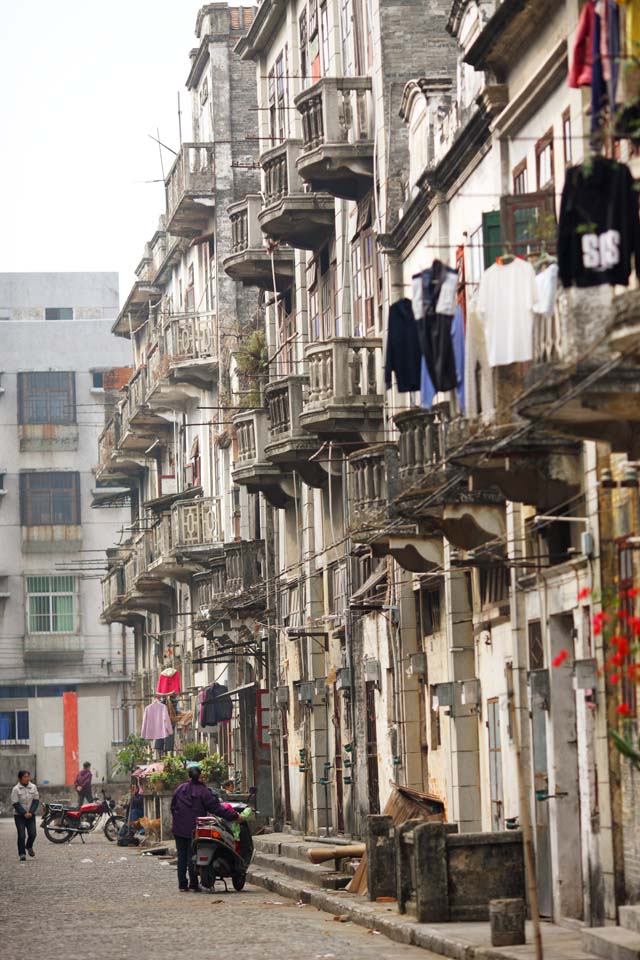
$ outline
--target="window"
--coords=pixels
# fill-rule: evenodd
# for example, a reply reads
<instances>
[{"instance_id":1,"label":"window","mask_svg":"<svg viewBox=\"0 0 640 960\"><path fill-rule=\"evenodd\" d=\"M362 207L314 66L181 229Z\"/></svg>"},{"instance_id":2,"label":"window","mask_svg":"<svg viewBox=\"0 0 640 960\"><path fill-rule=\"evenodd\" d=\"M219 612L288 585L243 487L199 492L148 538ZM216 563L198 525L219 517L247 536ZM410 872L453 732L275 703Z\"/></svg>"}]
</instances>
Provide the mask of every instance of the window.
<instances>
[{"instance_id":1,"label":"window","mask_svg":"<svg viewBox=\"0 0 640 960\"><path fill-rule=\"evenodd\" d=\"M513 170L513 193L516 195L526 194L528 189L527 161L525 157Z\"/></svg>"},{"instance_id":2,"label":"window","mask_svg":"<svg viewBox=\"0 0 640 960\"><path fill-rule=\"evenodd\" d=\"M440 592L439 588L433 589L427 589L422 587L417 596L417 611L418 621L422 636L429 636L440 631L441 627L441 615Z\"/></svg>"},{"instance_id":3,"label":"window","mask_svg":"<svg viewBox=\"0 0 640 960\"><path fill-rule=\"evenodd\" d=\"M509 568L501 564L496 564L489 567L481 568L479 573L480 585L480 601L483 608L494 605L507 600L509 595L510 577Z\"/></svg>"},{"instance_id":4,"label":"window","mask_svg":"<svg viewBox=\"0 0 640 960\"><path fill-rule=\"evenodd\" d=\"M335 277L336 263L332 262L329 248L325 247L311 263L309 270L309 281L308 285L309 295L310 334L312 340L327 340L335 334L339 335L337 327L337 312L335 308Z\"/></svg>"},{"instance_id":5,"label":"window","mask_svg":"<svg viewBox=\"0 0 640 960\"><path fill-rule=\"evenodd\" d=\"M4 710L0 712L0 744L23 744L28 743L30 737L29 732L29 715L28 710Z\"/></svg>"},{"instance_id":6,"label":"window","mask_svg":"<svg viewBox=\"0 0 640 960\"><path fill-rule=\"evenodd\" d=\"M352 247L353 320L353 332L355 336L362 336L375 331L376 319L377 258L373 231L369 227L359 235Z\"/></svg>"},{"instance_id":7,"label":"window","mask_svg":"<svg viewBox=\"0 0 640 960\"><path fill-rule=\"evenodd\" d=\"M562 113L562 130L563 152L565 167L571 165L572 161L571 115L569 107Z\"/></svg>"},{"instance_id":8,"label":"window","mask_svg":"<svg viewBox=\"0 0 640 960\"><path fill-rule=\"evenodd\" d=\"M540 670L544 668L544 648L542 634L542 630L540 621L530 621L528 625L528 636L529 670Z\"/></svg>"},{"instance_id":9,"label":"window","mask_svg":"<svg viewBox=\"0 0 640 960\"><path fill-rule=\"evenodd\" d=\"M76 525L80 523L80 474L75 472L22 472L20 478L21 522L23 526L56 525Z\"/></svg>"},{"instance_id":10,"label":"window","mask_svg":"<svg viewBox=\"0 0 640 960\"><path fill-rule=\"evenodd\" d=\"M70 307L66 307L64 308L45 308L45 320L49 320L53 321L60 320L74 320L74 310Z\"/></svg>"},{"instance_id":11,"label":"window","mask_svg":"<svg viewBox=\"0 0 640 960\"><path fill-rule=\"evenodd\" d=\"M268 74L268 91L270 134L272 145L280 143L286 138L288 131L288 49L286 44L283 51L277 58L274 66Z\"/></svg>"},{"instance_id":12,"label":"window","mask_svg":"<svg viewBox=\"0 0 640 960\"><path fill-rule=\"evenodd\" d=\"M71 372L18 373L18 419L20 424L74 424L76 420L75 387L75 375Z\"/></svg>"},{"instance_id":13,"label":"window","mask_svg":"<svg viewBox=\"0 0 640 960\"><path fill-rule=\"evenodd\" d=\"M75 629L75 606L76 584L75 578L70 576L26 576L27 602L27 626L29 634L54 633L73 633Z\"/></svg>"},{"instance_id":14,"label":"window","mask_svg":"<svg viewBox=\"0 0 640 960\"><path fill-rule=\"evenodd\" d=\"M92 389L104 389L104 373L101 371L92 371Z\"/></svg>"},{"instance_id":15,"label":"window","mask_svg":"<svg viewBox=\"0 0 640 960\"><path fill-rule=\"evenodd\" d=\"M431 684L428 689L429 701L430 722L429 727L430 736L429 741L429 746L432 751L438 749L441 745L441 730L439 706L435 706L437 699L437 685Z\"/></svg>"},{"instance_id":16,"label":"window","mask_svg":"<svg viewBox=\"0 0 640 960\"><path fill-rule=\"evenodd\" d=\"M548 187L553 184L554 176L554 159L553 136L553 127L545 133L545 134L536 144L535 150L536 160L537 189L541 190Z\"/></svg>"},{"instance_id":17,"label":"window","mask_svg":"<svg viewBox=\"0 0 640 960\"><path fill-rule=\"evenodd\" d=\"M299 19L299 38L300 60L300 69L303 82L303 87L307 85L309 79L308 48L308 31L307 12L305 8L302 12Z\"/></svg>"},{"instance_id":18,"label":"window","mask_svg":"<svg viewBox=\"0 0 640 960\"><path fill-rule=\"evenodd\" d=\"M289 292L278 300L277 307L278 330L280 354L278 364L278 375L285 376L295 373L294 363L295 359L296 320L292 305L291 293Z\"/></svg>"},{"instance_id":19,"label":"window","mask_svg":"<svg viewBox=\"0 0 640 960\"><path fill-rule=\"evenodd\" d=\"M323 75L328 75L330 64L329 36L328 7L326 2L321 2L320 9L320 31L321 37L322 69Z\"/></svg>"},{"instance_id":20,"label":"window","mask_svg":"<svg viewBox=\"0 0 640 960\"><path fill-rule=\"evenodd\" d=\"M503 243L509 244L513 254L525 256L545 249L549 253L555 252L557 239L557 226L554 194L550 189L537 192L511 196L503 196L501 200L500 221L500 233Z\"/></svg>"},{"instance_id":21,"label":"window","mask_svg":"<svg viewBox=\"0 0 640 960\"><path fill-rule=\"evenodd\" d=\"M195 281L194 266L193 263L189 265L188 272L188 284L185 291L185 305L186 313L191 314L195 312Z\"/></svg>"},{"instance_id":22,"label":"window","mask_svg":"<svg viewBox=\"0 0 640 960\"><path fill-rule=\"evenodd\" d=\"M629 592L634 586L634 548L625 541L618 541L618 586L620 597L618 614L622 616L631 617L635 615L635 603L633 597L629 598ZM620 670L621 677L620 690L621 701L629 705L632 717L637 715L637 694L635 677L629 675L629 668L635 661L634 652L624 655L624 660ZM621 619L621 623L627 623L626 619Z\"/></svg>"}]
</instances>

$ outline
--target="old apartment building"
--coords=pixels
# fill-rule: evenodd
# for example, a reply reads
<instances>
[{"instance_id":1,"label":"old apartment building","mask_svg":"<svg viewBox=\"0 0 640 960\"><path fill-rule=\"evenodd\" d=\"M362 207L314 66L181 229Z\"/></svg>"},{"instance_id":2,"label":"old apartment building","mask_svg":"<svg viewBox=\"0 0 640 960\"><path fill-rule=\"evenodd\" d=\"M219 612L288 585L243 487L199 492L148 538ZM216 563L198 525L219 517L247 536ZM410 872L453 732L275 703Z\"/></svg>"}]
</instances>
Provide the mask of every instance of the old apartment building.
<instances>
[{"instance_id":1,"label":"old apartment building","mask_svg":"<svg viewBox=\"0 0 640 960\"><path fill-rule=\"evenodd\" d=\"M159 669L178 667L193 710L199 690L217 680L238 693L232 725L212 734L242 782L267 790L270 763L275 823L304 833L364 834L367 815L383 810L394 782L431 794L461 831L500 831L520 825L519 780L522 776L534 826L542 915L596 924L616 917L616 905L640 897L636 774L613 748L606 732L636 718L635 685L611 679L605 624L637 620L638 452L637 292L602 286L556 290L558 216L567 170L590 155L589 90L567 84L582 4L483 0L262 0L255 11L202 7L188 83L194 106L193 142L183 144L167 180L167 208L113 330L134 343L136 370L100 443L100 475L132 489L133 536L112 551L104 601L104 619L132 625L136 639L136 717L153 696ZM404 321L438 279L453 353L440 354L438 334L421 328L439 362L421 365L418 331ZM604 147L634 167L628 140Z\"/></svg>"},{"instance_id":2,"label":"old apartment building","mask_svg":"<svg viewBox=\"0 0 640 960\"><path fill-rule=\"evenodd\" d=\"M113 273L0 273L0 325L2 329L0 403L0 530L2 541L0 568L0 784L13 784L18 767L29 766L40 783L72 784L80 756L92 763L98 777L105 776L111 745L124 737L120 704L128 688L133 648L125 627L100 623L100 577L105 548L119 537L129 512L121 506L106 503L94 477L95 451L112 388L128 378L130 350L111 336L110 328L118 308L118 276Z\"/></svg>"}]
</instances>

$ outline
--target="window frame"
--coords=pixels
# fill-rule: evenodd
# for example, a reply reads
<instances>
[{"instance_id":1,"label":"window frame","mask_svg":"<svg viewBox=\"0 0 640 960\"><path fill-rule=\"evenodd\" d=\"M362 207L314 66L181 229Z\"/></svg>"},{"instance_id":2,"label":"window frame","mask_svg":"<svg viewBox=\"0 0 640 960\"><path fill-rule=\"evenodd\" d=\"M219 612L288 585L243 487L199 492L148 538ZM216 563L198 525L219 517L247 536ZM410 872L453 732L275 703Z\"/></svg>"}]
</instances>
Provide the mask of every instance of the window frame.
<instances>
[{"instance_id":1,"label":"window frame","mask_svg":"<svg viewBox=\"0 0 640 960\"><path fill-rule=\"evenodd\" d=\"M0 735L0 745L4 746L25 745L30 743L30 721L28 708L10 708L6 709L0 709L0 723L3 715L9 716L13 714L13 724L15 737L2 738ZM24 724L24 716L26 716L26 736L20 736L20 724L19 715L22 715ZM22 733L25 732L23 727Z\"/></svg>"},{"instance_id":2,"label":"window frame","mask_svg":"<svg viewBox=\"0 0 640 960\"><path fill-rule=\"evenodd\" d=\"M45 424L62 425L76 425L77 419L75 373L71 371L26 371L17 373L18 402L18 424L23 425L41 425ZM43 413L31 413L28 407L32 404L42 405ZM62 401L61 411L56 412L55 406ZM55 383L56 378L60 379L60 385L56 390ZM66 377L66 385L62 384L62 377Z\"/></svg>"},{"instance_id":3,"label":"window frame","mask_svg":"<svg viewBox=\"0 0 640 960\"><path fill-rule=\"evenodd\" d=\"M552 126L535 144L536 172L536 188L538 192L549 189L554 186L555 176L554 135L554 130ZM550 152L549 164L550 178L544 182L541 182L541 159L548 148Z\"/></svg>"},{"instance_id":4,"label":"window frame","mask_svg":"<svg viewBox=\"0 0 640 960\"><path fill-rule=\"evenodd\" d=\"M73 307L44 307L44 317L45 321L55 322L58 321L67 321L75 319L75 312ZM55 314L67 313L71 315L65 316L53 315Z\"/></svg>"},{"instance_id":5,"label":"window frame","mask_svg":"<svg viewBox=\"0 0 640 960\"><path fill-rule=\"evenodd\" d=\"M78 582L76 576L39 574L26 574L25 579L25 605L26 631L28 636L49 635L75 635L78 627ZM71 600L71 610L56 609L55 598ZM34 603L33 610L31 601L39 599L40 603ZM56 584L57 581L66 581L65 584ZM45 617L46 623L37 623ZM55 621L61 621L64 628L60 629L61 624ZM34 582L42 581L39 585ZM34 581L32 586L29 581Z\"/></svg>"},{"instance_id":6,"label":"window frame","mask_svg":"<svg viewBox=\"0 0 640 960\"><path fill-rule=\"evenodd\" d=\"M81 521L80 472L75 471L22 471L20 475L20 524L25 527L46 526L78 526ZM68 498L68 515L70 519L59 519L57 515L61 514L60 505L56 506L56 496ZM49 487L34 485L33 480L41 481L45 478L64 478L70 479L67 485L51 483ZM33 502L35 494L40 494L42 502L48 495L48 516L45 510L44 502L39 506Z\"/></svg>"},{"instance_id":7,"label":"window frame","mask_svg":"<svg viewBox=\"0 0 640 960\"><path fill-rule=\"evenodd\" d=\"M516 195L528 194L528 169L527 158L525 157L514 167L512 172L513 194Z\"/></svg>"},{"instance_id":8,"label":"window frame","mask_svg":"<svg viewBox=\"0 0 640 960\"><path fill-rule=\"evenodd\" d=\"M563 112L561 116L563 151L563 156L565 168L571 165L573 161L573 155L571 129L571 110L568 106Z\"/></svg>"}]
</instances>

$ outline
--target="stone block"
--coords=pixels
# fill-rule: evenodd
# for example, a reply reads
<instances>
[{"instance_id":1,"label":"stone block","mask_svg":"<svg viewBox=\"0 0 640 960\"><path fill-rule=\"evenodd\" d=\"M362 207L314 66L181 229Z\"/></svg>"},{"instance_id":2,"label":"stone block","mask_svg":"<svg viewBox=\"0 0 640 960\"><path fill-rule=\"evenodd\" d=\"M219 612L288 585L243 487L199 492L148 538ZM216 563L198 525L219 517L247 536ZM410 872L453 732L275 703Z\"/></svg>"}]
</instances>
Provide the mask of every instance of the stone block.
<instances>
[{"instance_id":1,"label":"stone block","mask_svg":"<svg viewBox=\"0 0 640 960\"><path fill-rule=\"evenodd\" d=\"M489 910L491 930L491 942L493 946L509 946L522 944L526 943L525 930L525 902L521 899L496 899L489 902Z\"/></svg>"},{"instance_id":2,"label":"stone block","mask_svg":"<svg viewBox=\"0 0 640 960\"><path fill-rule=\"evenodd\" d=\"M366 835L366 856L368 893L370 901L374 901L381 896L389 896L396 897L395 842L392 835L392 818L388 816L378 815L367 816Z\"/></svg>"}]
</instances>

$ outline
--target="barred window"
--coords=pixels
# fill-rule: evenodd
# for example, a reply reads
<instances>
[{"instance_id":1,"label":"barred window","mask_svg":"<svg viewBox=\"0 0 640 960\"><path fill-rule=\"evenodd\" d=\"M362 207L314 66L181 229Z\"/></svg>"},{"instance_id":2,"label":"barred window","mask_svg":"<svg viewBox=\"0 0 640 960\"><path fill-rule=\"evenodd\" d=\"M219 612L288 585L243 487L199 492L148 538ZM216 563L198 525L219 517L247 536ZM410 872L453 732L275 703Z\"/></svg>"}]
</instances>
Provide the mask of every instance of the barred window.
<instances>
[{"instance_id":1,"label":"barred window","mask_svg":"<svg viewBox=\"0 0 640 960\"><path fill-rule=\"evenodd\" d=\"M26 576L28 630L29 634L50 633L73 633L75 628L75 606L76 584L75 578L70 576Z\"/></svg>"},{"instance_id":2,"label":"barred window","mask_svg":"<svg viewBox=\"0 0 640 960\"><path fill-rule=\"evenodd\" d=\"M18 374L18 419L20 424L75 424L76 419L75 378L74 372L31 372Z\"/></svg>"},{"instance_id":3,"label":"barred window","mask_svg":"<svg viewBox=\"0 0 640 960\"><path fill-rule=\"evenodd\" d=\"M6 710L0 711L0 743L5 744L20 744L29 742L29 712L25 709L19 709L17 710Z\"/></svg>"},{"instance_id":4,"label":"barred window","mask_svg":"<svg viewBox=\"0 0 640 960\"><path fill-rule=\"evenodd\" d=\"M76 525L80 523L80 473L70 472L25 472L20 474L20 490L21 524L25 526L54 525Z\"/></svg>"}]
</instances>

